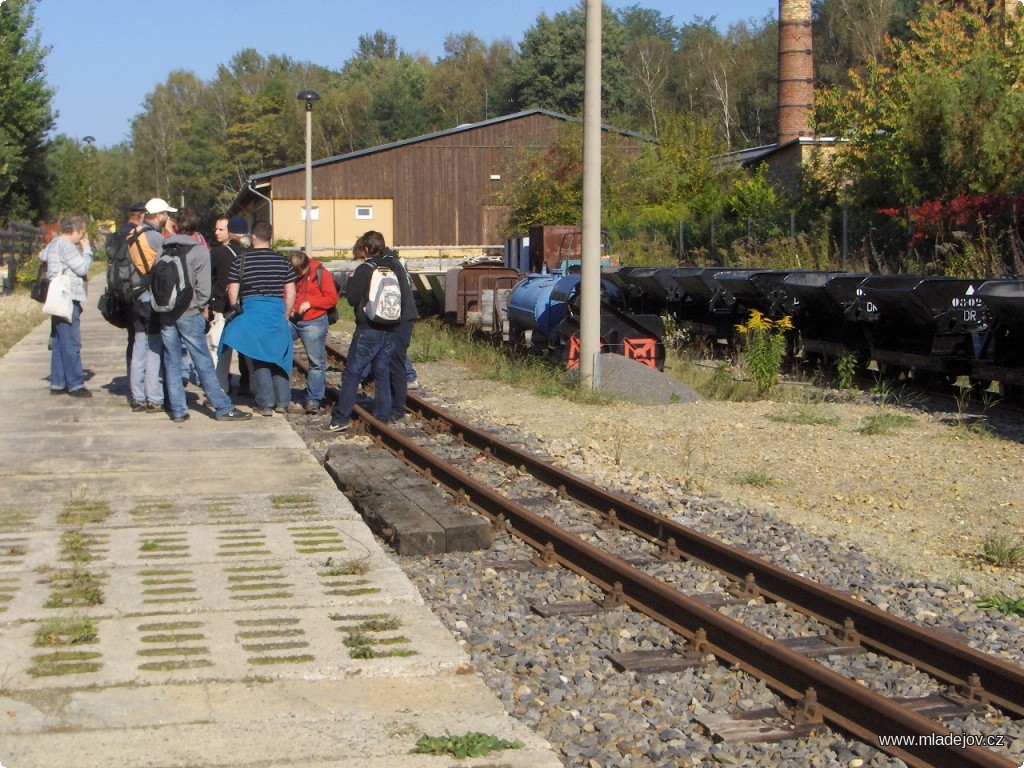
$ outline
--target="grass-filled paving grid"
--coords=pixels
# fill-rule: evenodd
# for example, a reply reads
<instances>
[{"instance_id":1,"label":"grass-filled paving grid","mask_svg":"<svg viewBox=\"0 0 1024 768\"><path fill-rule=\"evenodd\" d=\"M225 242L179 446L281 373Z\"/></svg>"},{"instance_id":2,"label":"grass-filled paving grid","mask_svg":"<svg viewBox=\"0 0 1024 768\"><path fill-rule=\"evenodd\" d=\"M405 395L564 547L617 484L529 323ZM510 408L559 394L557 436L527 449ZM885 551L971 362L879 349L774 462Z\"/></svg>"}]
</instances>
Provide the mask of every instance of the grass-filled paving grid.
<instances>
[{"instance_id":1,"label":"grass-filled paving grid","mask_svg":"<svg viewBox=\"0 0 1024 768\"><path fill-rule=\"evenodd\" d=\"M328 557L318 568L317 572L325 589L325 594L329 596L355 596L378 593L381 588L365 586L372 582L361 577L370 570L368 558L356 558L345 560Z\"/></svg>"},{"instance_id":2,"label":"grass-filled paving grid","mask_svg":"<svg viewBox=\"0 0 1024 768\"><path fill-rule=\"evenodd\" d=\"M140 552L138 557L145 560L166 559L171 559L187 557L189 553L188 534L184 532L170 533L155 533L149 532L141 535L141 541L139 547Z\"/></svg>"},{"instance_id":3,"label":"grass-filled paving grid","mask_svg":"<svg viewBox=\"0 0 1024 768\"><path fill-rule=\"evenodd\" d=\"M386 614L348 615L333 613L327 617L333 621L344 622L342 626L338 626L338 631L346 634L343 644L348 648L350 657L360 659L366 659L394 657L406 657L416 655L416 651L407 647L412 641L404 636L387 634L397 631L402 626L399 617Z\"/></svg>"},{"instance_id":4,"label":"grass-filled paving grid","mask_svg":"<svg viewBox=\"0 0 1024 768\"><path fill-rule=\"evenodd\" d=\"M5 577L0 579L0 613L5 612L8 608L8 604L13 600L18 588L18 580L14 577Z\"/></svg>"},{"instance_id":5,"label":"grass-filled paving grid","mask_svg":"<svg viewBox=\"0 0 1024 768\"><path fill-rule=\"evenodd\" d=\"M342 536L333 525L313 525L311 526L295 526L288 528L291 534L297 550L300 554L324 554L342 552L346 549Z\"/></svg>"},{"instance_id":6,"label":"grass-filled paving grid","mask_svg":"<svg viewBox=\"0 0 1024 768\"><path fill-rule=\"evenodd\" d=\"M62 535L59 543L61 560L81 564L92 562L95 559L100 558L109 551L109 534L100 534L86 533L79 530L67 530Z\"/></svg>"},{"instance_id":7,"label":"grass-filled paving grid","mask_svg":"<svg viewBox=\"0 0 1024 768\"><path fill-rule=\"evenodd\" d=\"M211 520L220 521L226 521L238 518L238 506L241 500L240 497L204 497L201 501L202 507Z\"/></svg>"},{"instance_id":8,"label":"grass-filled paving grid","mask_svg":"<svg viewBox=\"0 0 1024 768\"><path fill-rule=\"evenodd\" d=\"M100 605L104 602L101 580L107 578L105 574L96 574L80 564L76 564L73 568L51 571L43 581L50 584L50 595L43 605L47 608L70 608Z\"/></svg>"},{"instance_id":9,"label":"grass-filled paving grid","mask_svg":"<svg viewBox=\"0 0 1024 768\"><path fill-rule=\"evenodd\" d=\"M140 633L140 642L148 646L136 652L142 658L157 660L141 662L137 668L144 671L171 671L185 669L205 668L212 666L209 648L201 643L207 639L205 634L200 631L204 625L201 621L182 620L170 622L156 622L139 625L137 629Z\"/></svg>"},{"instance_id":10,"label":"grass-filled paving grid","mask_svg":"<svg viewBox=\"0 0 1024 768\"><path fill-rule=\"evenodd\" d=\"M266 535L260 528L235 528L222 530L217 534L219 556L240 557L267 556L272 555L266 544Z\"/></svg>"},{"instance_id":11,"label":"grass-filled paving grid","mask_svg":"<svg viewBox=\"0 0 1024 768\"><path fill-rule=\"evenodd\" d=\"M33 645L39 646L68 646L95 643L98 637L98 631L95 623L91 618L77 616L53 617L45 621L37 628Z\"/></svg>"},{"instance_id":12,"label":"grass-filled paving grid","mask_svg":"<svg viewBox=\"0 0 1024 768\"><path fill-rule=\"evenodd\" d=\"M141 571L140 576L143 587L143 602L149 604L169 604L198 601L200 600L192 571L188 569L155 568Z\"/></svg>"},{"instance_id":13,"label":"grass-filled paving grid","mask_svg":"<svg viewBox=\"0 0 1024 768\"><path fill-rule=\"evenodd\" d=\"M0 533L21 533L28 529L37 515L36 511L18 508L11 508L5 507L0 509Z\"/></svg>"},{"instance_id":14,"label":"grass-filled paving grid","mask_svg":"<svg viewBox=\"0 0 1024 768\"><path fill-rule=\"evenodd\" d=\"M112 513L108 502L96 500L79 499L67 502L57 516L58 525L80 526L104 522Z\"/></svg>"},{"instance_id":15,"label":"grass-filled paving grid","mask_svg":"<svg viewBox=\"0 0 1024 768\"><path fill-rule=\"evenodd\" d=\"M22 561L28 552L29 546L29 539L24 537L4 537L0 539L0 566L9 565L19 565Z\"/></svg>"},{"instance_id":16,"label":"grass-filled paving grid","mask_svg":"<svg viewBox=\"0 0 1024 768\"><path fill-rule=\"evenodd\" d=\"M250 664L259 665L308 663L315 660L314 656L308 653L292 654L280 654L281 651L295 651L310 646L304 639L305 631L301 628L299 619L290 617L238 620L234 623L240 628L236 633L236 638L244 650L254 655L247 658Z\"/></svg>"},{"instance_id":17,"label":"grass-filled paving grid","mask_svg":"<svg viewBox=\"0 0 1024 768\"><path fill-rule=\"evenodd\" d=\"M97 671L102 668L102 662L98 661L101 657L100 652L82 651L56 651L50 653L32 656L33 665L27 672L34 677L43 677L85 674Z\"/></svg>"},{"instance_id":18,"label":"grass-filled paving grid","mask_svg":"<svg viewBox=\"0 0 1024 768\"><path fill-rule=\"evenodd\" d=\"M283 579L284 568L280 566L238 566L224 569L228 576L228 589L233 600L262 600L285 599L293 597L291 590L295 585Z\"/></svg>"},{"instance_id":19,"label":"grass-filled paving grid","mask_svg":"<svg viewBox=\"0 0 1024 768\"><path fill-rule=\"evenodd\" d=\"M165 499L150 499L141 501L129 510L129 515L137 521L153 524L158 524L168 522L176 522L179 517L180 511L172 501Z\"/></svg>"},{"instance_id":20,"label":"grass-filled paving grid","mask_svg":"<svg viewBox=\"0 0 1024 768\"><path fill-rule=\"evenodd\" d=\"M320 512L313 497L305 494L284 494L282 495L276 495L271 497L271 506L274 511L282 512L294 515L307 516L312 516L320 514Z\"/></svg>"}]
</instances>

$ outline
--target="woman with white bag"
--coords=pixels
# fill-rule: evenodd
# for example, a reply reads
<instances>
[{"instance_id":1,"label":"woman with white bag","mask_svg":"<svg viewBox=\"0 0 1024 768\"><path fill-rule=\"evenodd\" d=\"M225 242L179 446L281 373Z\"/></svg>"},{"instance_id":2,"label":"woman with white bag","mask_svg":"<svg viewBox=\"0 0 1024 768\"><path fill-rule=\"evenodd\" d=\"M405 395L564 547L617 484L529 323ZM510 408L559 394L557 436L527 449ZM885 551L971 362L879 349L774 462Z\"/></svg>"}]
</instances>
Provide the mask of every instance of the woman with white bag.
<instances>
[{"instance_id":1,"label":"woman with white bag","mask_svg":"<svg viewBox=\"0 0 1024 768\"><path fill-rule=\"evenodd\" d=\"M50 391L52 395L66 394L78 398L87 398L93 395L84 385L84 376L81 354L80 318L82 310L82 303L86 298L86 279L92 262L93 254L86 230L86 222L82 216L71 216L60 220L60 234L53 239L40 254L40 259L47 263L47 272L51 293L63 280L58 280L63 274L70 283L71 312L68 318L54 313L51 318L51 356Z\"/></svg>"}]
</instances>

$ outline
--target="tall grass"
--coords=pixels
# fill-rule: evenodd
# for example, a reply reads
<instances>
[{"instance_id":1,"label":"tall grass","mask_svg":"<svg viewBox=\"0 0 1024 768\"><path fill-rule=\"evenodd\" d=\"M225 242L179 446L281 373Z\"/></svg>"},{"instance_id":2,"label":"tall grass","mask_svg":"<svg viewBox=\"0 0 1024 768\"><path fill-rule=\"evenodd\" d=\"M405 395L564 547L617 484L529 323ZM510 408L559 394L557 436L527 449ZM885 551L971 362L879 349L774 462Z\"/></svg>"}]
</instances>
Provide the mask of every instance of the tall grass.
<instances>
[{"instance_id":1,"label":"tall grass","mask_svg":"<svg viewBox=\"0 0 1024 768\"><path fill-rule=\"evenodd\" d=\"M417 323L409 353L414 362L436 362L444 360L455 360L467 366L478 376L528 390L541 397L561 397L578 403L605 404L615 401L613 397L580 386L571 373L527 351L495 344L476 335L469 329L452 327L435 318L427 318Z\"/></svg>"}]
</instances>

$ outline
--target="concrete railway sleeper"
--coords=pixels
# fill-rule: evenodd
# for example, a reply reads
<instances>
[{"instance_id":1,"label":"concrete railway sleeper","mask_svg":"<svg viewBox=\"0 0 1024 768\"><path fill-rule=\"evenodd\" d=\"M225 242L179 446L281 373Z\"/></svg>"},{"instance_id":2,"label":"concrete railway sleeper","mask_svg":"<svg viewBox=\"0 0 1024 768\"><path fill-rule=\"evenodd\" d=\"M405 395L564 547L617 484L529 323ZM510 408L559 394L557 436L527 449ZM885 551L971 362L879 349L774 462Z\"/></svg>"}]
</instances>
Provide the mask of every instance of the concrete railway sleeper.
<instances>
[{"instance_id":1,"label":"concrete railway sleeper","mask_svg":"<svg viewBox=\"0 0 1024 768\"><path fill-rule=\"evenodd\" d=\"M363 426L379 444L530 544L551 564L560 564L592 581L606 593L702 645L719 658L762 679L779 694L798 702L810 694L826 722L914 766L1011 766L1014 762L980 747L952 747L953 735L937 722L852 681L778 642L763 636L562 529L437 458L410 439L356 409ZM782 602L850 636L854 625L864 644L986 698L1008 712L1019 713L1024 670L962 645L934 637L925 630L695 532L585 481L562 473L558 468L476 430L411 395L409 406L436 429L447 426L460 441L551 484L562 495L598 511L608 519L657 545L671 556L692 560L721 571L751 594ZM879 734L885 734L889 744L880 744ZM926 650L921 660L913 651ZM895 746L915 741L917 746Z\"/></svg>"}]
</instances>

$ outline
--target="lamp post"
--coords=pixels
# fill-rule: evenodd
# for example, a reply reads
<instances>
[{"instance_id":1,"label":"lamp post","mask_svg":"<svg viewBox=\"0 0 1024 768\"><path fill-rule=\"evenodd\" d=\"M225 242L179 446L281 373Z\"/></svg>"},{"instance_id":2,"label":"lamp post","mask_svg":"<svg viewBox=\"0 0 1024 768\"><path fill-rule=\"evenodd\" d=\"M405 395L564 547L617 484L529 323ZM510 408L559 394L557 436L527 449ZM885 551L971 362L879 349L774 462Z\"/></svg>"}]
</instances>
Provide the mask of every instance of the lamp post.
<instances>
[{"instance_id":1,"label":"lamp post","mask_svg":"<svg viewBox=\"0 0 1024 768\"><path fill-rule=\"evenodd\" d=\"M306 119L305 124L305 246L306 255L312 257L312 167L311 154L312 132L312 116L313 102L320 99L319 94L314 91L307 89L297 95L298 100L305 102Z\"/></svg>"},{"instance_id":2,"label":"lamp post","mask_svg":"<svg viewBox=\"0 0 1024 768\"><path fill-rule=\"evenodd\" d=\"M87 189L86 214L92 218L91 211L91 199L94 150L93 145L96 139L91 134L83 137L82 141L86 144L85 153L86 165L85 170L87 178Z\"/></svg>"}]
</instances>

